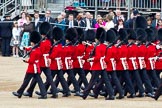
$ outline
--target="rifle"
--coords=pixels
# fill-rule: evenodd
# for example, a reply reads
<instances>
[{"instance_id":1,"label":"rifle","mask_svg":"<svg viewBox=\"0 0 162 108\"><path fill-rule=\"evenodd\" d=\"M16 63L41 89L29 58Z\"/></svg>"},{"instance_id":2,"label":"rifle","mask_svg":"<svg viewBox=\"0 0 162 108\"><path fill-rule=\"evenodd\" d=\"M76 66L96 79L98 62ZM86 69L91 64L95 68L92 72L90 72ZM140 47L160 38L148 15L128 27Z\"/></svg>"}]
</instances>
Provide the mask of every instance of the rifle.
<instances>
[{"instance_id":1,"label":"rifle","mask_svg":"<svg viewBox=\"0 0 162 108\"><path fill-rule=\"evenodd\" d=\"M31 50L26 53L27 54L22 57L22 58L26 58L35 48L39 47L40 43L44 40L45 40L46 37L43 38L36 44L31 48Z\"/></svg>"},{"instance_id":2,"label":"rifle","mask_svg":"<svg viewBox=\"0 0 162 108\"><path fill-rule=\"evenodd\" d=\"M59 40L55 43L53 44L49 52L49 54L51 54L54 47L56 45L62 41L62 40L63 39Z\"/></svg>"}]
</instances>

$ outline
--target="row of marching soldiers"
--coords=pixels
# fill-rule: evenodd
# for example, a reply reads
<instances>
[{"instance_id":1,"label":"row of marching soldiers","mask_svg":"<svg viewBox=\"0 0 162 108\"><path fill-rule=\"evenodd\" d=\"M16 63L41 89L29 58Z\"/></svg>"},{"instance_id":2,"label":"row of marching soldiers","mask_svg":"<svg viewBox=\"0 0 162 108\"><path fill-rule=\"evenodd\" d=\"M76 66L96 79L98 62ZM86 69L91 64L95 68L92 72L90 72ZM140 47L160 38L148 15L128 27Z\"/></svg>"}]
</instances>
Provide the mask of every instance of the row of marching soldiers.
<instances>
[{"instance_id":1,"label":"row of marching soldiers","mask_svg":"<svg viewBox=\"0 0 162 108\"><path fill-rule=\"evenodd\" d=\"M40 27L40 34L35 31L31 33L30 37L31 47L29 48L24 48L28 51L29 57L28 59L24 58L23 61L29 64L26 73L23 83L19 89L12 94L20 99L22 95L32 97L34 89L37 83L40 89L40 92L36 91L35 94L40 95L39 99L46 99L48 94L52 94L51 98L58 98L58 92L62 92L64 97L71 96L71 92L75 93L74 96L79 96L85 99L89 96L96 98L100 95L104 96L106 100L123 99L126 95L128 99L129 98L142 97L147 96L152 97L156 99L160 96L161 92L159 87L160 83L160 79L159 75L162 69L162 61L160 56L161 52L162 30L161 28L157 33L154 28L147 28L147 23L144 17L140 16L136 18L136 29L120 29L119 32L113 29L106 31L102 28L98 28L97 30L90 30L84 31L80 28L70 28L66 30L65 37L62 36L64 35L60 28L56 27L51 30L50 24L46 22L42 23ZM44 84L40 76L42 71L47 78ZM72 83L74 87L74 90L70 91L69 87ZM66 44L62 46L63 37L66 40ZM87 74L91 74L90 80L86 79ZM32 80L28 89L24 92L31 79ZM61 83L62 89L57 89L59 83ZM52 30L52 40L53 46L51 43L51 35L49 35ZM64 76L65 72L68 75L67 80ZM74 76L79 75L78 79ZM142 21L142 24L137 23ZM51 88L48 92L49 86ZM127 96L128 92L130 94ZM154 92L157 90L157 93Z\"/></svg>"}]
</instances>

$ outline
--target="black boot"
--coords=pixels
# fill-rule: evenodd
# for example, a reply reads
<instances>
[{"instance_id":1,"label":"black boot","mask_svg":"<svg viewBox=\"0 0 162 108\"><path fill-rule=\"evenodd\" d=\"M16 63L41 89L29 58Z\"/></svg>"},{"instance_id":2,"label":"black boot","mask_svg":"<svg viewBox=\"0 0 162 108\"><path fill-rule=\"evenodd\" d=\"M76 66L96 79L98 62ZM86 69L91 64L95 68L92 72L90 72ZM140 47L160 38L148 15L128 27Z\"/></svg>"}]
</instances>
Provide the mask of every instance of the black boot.
<instances>
[{"instance_id":1,"label":"black boot","mask_svg":"<svg viewBox=\"0 0 162 108\"><path fill-rule=\"evenodd\" d=\"M19 97L17 98L21 98L22 95L16 92L12 92L13 95Z\"/></svg>"},{"instance_id":2,"label":"black boot","mask_svg":"<svg viewBox=\"0 0 162 108\"><path fill-rule=\"evenodd\" d=\"M38 99L47 99L47 95L43 96L38 97Z\"/></svg>"},{"instance_id":3,"label":"black boot","mask_svg":"<svg viewBox=\"0 0 162 108\"><path fill-rule=\"evenodd\" d=\"M28 93L30 92L25 92L24 91L23 96L27 96L32 97L32 94Z\"/></svg>"}]
</instances>

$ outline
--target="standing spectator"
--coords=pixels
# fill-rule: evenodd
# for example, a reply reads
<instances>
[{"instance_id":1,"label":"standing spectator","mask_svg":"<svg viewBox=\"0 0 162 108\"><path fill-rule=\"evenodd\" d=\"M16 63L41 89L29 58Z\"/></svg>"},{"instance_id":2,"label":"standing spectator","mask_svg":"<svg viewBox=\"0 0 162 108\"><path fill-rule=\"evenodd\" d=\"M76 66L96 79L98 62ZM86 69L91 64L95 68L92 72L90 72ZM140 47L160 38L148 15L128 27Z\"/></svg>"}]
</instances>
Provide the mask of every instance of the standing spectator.
<instances>
[{"instance_id":1,"label":"standing spectator","mask_svg":"<svg viewBox=\"0 0 162 108\"><path fill-rule=\"evenodd\" d=\"M42 20L39 16L39 12L38 11L34 13L34 20L33 18L34 25L34 29L35 31L39 31L40 21L42 21Z\"/></svg>"},{"instance_id":2,"label":"standing spectator","mask_svg":"<svg viewBox=\"0 0 162 108\"><path fill-rule=\"evenodd\" d=\"M151 23L152 25L152 21L151 17L148 17L147 20L147 28L153 27L152 26Z\"/></svg>"},{"instance_id":3,"label":"standing spectator","mask_svg":"<svg viewBox=\"0 0 162 108\"><path fill-rule=\"evenodd\" d=\"M64 21L67 22L68 20L66 17L66 13L65 12L61 12L61 15Z\"/></svg>"},{"instance_id":4,"label":"standing spectator","mask_svg":"<svg viewBox=\"0 0 162 108\"><path fill-rule=\"evenodd\" d=\"M10 42L12 35L12 23L10 22L11 20L10 15L5 15L4 20L6 22L1 22L0 27L0 36L2 39L2 46L1 44L2 52L2 56L10 56Z\"/></svg>"},{"instance_id":5,"label":"standing spectator","mask_svg":"<svg viewBox=\"0 0 162 108\"><path fill-rule=\"evenodd\" d=\"M56 24L57 22L56 26L60 28L61 28L62 31L65 31L65 26L66 24L61 15L60 14L57 18L57 20Z\"/></svg>"},{"instance_id":6,"label":"standing spectator","mask_svg":"<svg viewBox=\"0 0 162 108\"><path fill-rule=\"evenodd\" d=\"M124 28L124 23L123 19L119 19L117 24L116 27L117 31L118 31L122 28Z\"/></svg>"},{"instance_id":7,"label":"standing spectator","mask_svg":"<svg viewBox=\"0 0 162 108\"><path fill-rule=\"evenodd\" d=\"M113 21L115 25L119 22L118 21L122 15L121 16L121 12L118 8L116 11L116 15L113 20Z\"/></svg>"},{"instance_id":8,"label":"standing spectator","mask_svg":"<svg viewBox=\"0 0 162 108\"><path fill-rule=\"evenodd\" d=\"M126 0L125 0L126 6L126 8L124 9L128 10L128 5L131 5L130 6L132 9L133 4L132 6L133 3L132 2L133 0ZM130 1L130 4L129 3L129 1Z\"/></svg>"},{"instance_id":9,"label":"standing spectator","mask_svg":"<svg viewBox=\"0 0 162 108\"><path fill-rule=\"evenodd\" d=\"M78 14L76 18L76 19L78 23L78 25L79 27L82 20L82 16Z\"/></svg>"},{"instance_id":10,"label":"standing spectator","mask_svg":"<svg viewBox=\"0 0 162 108\"><path fill-rule=\"evenodd\" d=\"M161 19L160 16L160 12L157 12L155 16L155 18L152 22L152 27L156 28L158 25L158 20Z\"/></svg>"},{"instance_id":11,"label":"standing spectator","mask_svg":"<svg viewBox=\"0 0 162 108\"><path fill-rule=\"evenodd\" d=\"M108 2L111 0L101 0L103 3L103 9L108 9L109 7L108 6Z\"/></svg>"},{"instance_id":12,"label":"standing spectator","mask_svg":"<svg viewBox=\"0 0 162 108\"><path fill-rule=\"evenodd\" d=\"M22 6L24 7L24 11L27 12L28 7L31 6L32 6L31 0L22 0Z\"/></svg>"},{"instance_id":13,"label":"standing spectator","mask_svg":"<svg viewBox=\"0 0 162 108\"><path fill-rule=\"evenodd\" d=\"M157 24L156 28L158 31L161 27L162 29L162 19L159 19L158 22L158 26Z\"/></svg>"},{"instance_id":14,"label":"standing spectator","mask_svg":"<svg viewBox=\"0 0 162 108\"><path fill-rule=\"evenodd\" d=\"M51 10L47 10L45 14L45 17L43 19L44 22L54 23L54 20L51 16Z\"/></svg>"},{"instance_id":15,"label":"standing spectator","mask_svg":"<svg viewBox=\"0 0 162 108\"><path fill-rule=\"evenodd\" d=\"M112 17L114 21L115 15L113 11L111 11L109 13Z\"/></svg>"},{"instance_id":16,"label":"standing spectator","mask_svg":"<svg viewBox=\"0 0 162 108\"><path fill-rule=\"evenodd\" d=\"M90 19L92 26L92 28L94 28L96 23L97 23L96 19L93 18L93 14L90 15Z\"/></svg>"},{"instance_id":17,"label":"standing spectator","mask_svg":"<svg viewBox=\"0 0 162 108\"><path fill-rule=\"evenodd\" d=\"M91 16L92 15L88 12L87 11L85 15L87 16L81 21L81 27L86 27L86 31L87 30L89 29L92 28Z\"/></svg>"},{"instance_id":18,"label":"standing spectator","mask_svg":"<svg viewBox=\"0 0 162 108\"><path fill-rule=\"evenodd\" d=\"M102 17L98 17L97 19L97 23L95 24L95 28L103 27L103 29L106 23L104 22Z\"/></svg>"},{"instance_id":19,"label":"standing spectator","mask_svg":"<svg viewBox=\"0 0 162 108\"><path fill-rule=\"evenodd\" d=\"M135 21L138 16L140 16L140 14L138 10L137 9L133 9L135 10L131 13L131 18L127 20L125 27L128 28L135 28Z\"/></svg>"},{"instance_id":20,"label":"standing spectator","mask_svg":"<svg viewBox=\"0 0 162 108\"><path fill-rule=\"evenodd\" d=\"M14 22L13 28L12 31L12 37L10 45L12 46L12 51L13 57L19 57L18 53L18 49L20 42L20 34L21 30L18 26L18 22Z\"/></svg>"},{"instance_id":21,"label":"standing spectator","mask_svg":"<svg viewBox=\"0 0 162 108\"><path fill-rule=\"evenodd\" d=\"M74 20L74 18L73 14L70 14L68 18L68 22L67 20L66 25L67 25L65 30L67 30L67 28L73 28L74 26L78 26L78 24L76 20Z\"/></svg>"},{"instance_id":22,"label":"standing spectator","mask_svg":"<svg viewBox=\"0 0 162 108\"><path fill-rule=\"evenodd\" d=\"M22 30L23 33L21 34L23 34L20 46L20 49L23 49L24 47L28 47L29 46L29 42L30 34L34 29L33 27L34 27L32 22L31 24L32 19L30 15L27 15L26 20L27 18L27 22L23 25ZM24 54L26 54L26 51L24 50Z\"/></svg>"},{"instance_id":23,"label":"standing spectator","mask_svg":"<svg viewBox=\"0 0 162 108\"><path fill-rule=\"evenodd\" d=\"M114 23L112 19L112 16L108 14L106 17L106 22L107 20L105 27L104 27L106 31L110 29L110 28L114 28L115 27Z\"/></svg>"},{"instance_id":24,"label":"standing spectator","mask_svg":"<svg viewBox=\"0 0 162 108\"><path fill-rule=\"evenodd\" d=\"M46 4L45 0L38 0L37 2L39 10L40 11L45 11L46 5Z\"/></svg>"},{"instance_id":25,"label":"standing spectator","mask_svg":"<svg viewBox=\"0 0 162 108\"><path fill-rule=\"evenodd\" d=\"M27 13L23 12L21 13L21 17L18 21L18 26L21 27L25 24L24 23L28 22L26 20L26 14Z\"/></svg>"}]
</instances>

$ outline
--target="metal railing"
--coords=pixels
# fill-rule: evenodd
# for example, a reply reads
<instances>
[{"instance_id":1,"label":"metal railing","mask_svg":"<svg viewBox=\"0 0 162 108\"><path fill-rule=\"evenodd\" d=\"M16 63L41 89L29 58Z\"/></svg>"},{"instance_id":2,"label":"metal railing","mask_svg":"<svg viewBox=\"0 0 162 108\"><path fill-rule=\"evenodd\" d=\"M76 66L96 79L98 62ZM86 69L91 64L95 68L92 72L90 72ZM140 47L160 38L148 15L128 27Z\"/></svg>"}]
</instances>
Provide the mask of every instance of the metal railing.
<instances>
[{"instance_id":1,"label":"metal railing","mask_svg":"<svg viewBox=\"0 0 162 108\"><path fill-rule=\"evenodd\" d=\"M160 10L161 4L161 0L97 0L97 6L99 8L104 8L104 9L108 8L106 9L111 8L128 8L128 6L129 4L131 8L146 9L156 9ZM73 6L79 7L83 7L84 9L84 7L89 8L95 8L95 2L96 0L73 0ZM130 5L129 3L130 1ZM108 2L105 2L106 1Z\"/></svg>"},{"instance_id":2,"label":"metal railing","mask_svg":"<svg viewBox=\"0 0 162 108\"><path fill-rule=\"evenodd\" d=\"M21 5L19 5L17 0L6 0L6 1L0 4L0 12L2 12L2 17L6 15L4 14L10 14L12 12L17 10L17 8Z\"/></svg>"}]
</instances>

